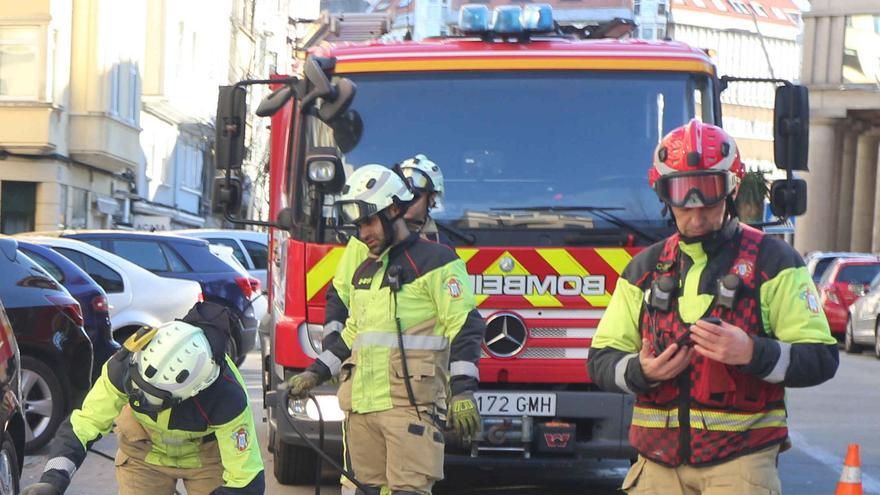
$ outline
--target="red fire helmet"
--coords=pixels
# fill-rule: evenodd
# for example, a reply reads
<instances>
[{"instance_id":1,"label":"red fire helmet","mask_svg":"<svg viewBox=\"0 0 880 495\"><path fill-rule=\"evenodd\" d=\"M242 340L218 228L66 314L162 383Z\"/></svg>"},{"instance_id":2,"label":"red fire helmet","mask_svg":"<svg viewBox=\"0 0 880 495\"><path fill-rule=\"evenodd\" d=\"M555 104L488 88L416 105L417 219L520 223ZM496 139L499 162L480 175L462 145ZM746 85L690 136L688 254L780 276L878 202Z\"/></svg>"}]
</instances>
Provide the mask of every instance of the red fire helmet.
<instances>
[{"instance_id":1,"label":"red fire helmet","mask_svg":"<svg viewBox=\"0 0 880 495\"><path fill-rule=\"evenodd\" d=\"M735 192L744 170L735 141L720 127L693 119L687 124L675 129L662 138L654 154L653 165L649 171L649 184L663 201L672 206L683 207L695 207L712 206Z\"/></svg>"}]
</instances>

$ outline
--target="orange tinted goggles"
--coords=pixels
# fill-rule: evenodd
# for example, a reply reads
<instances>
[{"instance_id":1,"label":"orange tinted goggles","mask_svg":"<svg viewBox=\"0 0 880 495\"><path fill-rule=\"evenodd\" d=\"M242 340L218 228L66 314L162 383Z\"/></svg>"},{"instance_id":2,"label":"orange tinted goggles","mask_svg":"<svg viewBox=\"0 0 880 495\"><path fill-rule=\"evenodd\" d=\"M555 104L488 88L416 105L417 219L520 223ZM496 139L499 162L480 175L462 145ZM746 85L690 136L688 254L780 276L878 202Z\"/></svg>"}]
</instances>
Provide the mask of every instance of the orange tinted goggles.
<instances>
[{"instance_id":1,"label":"orange tinted goggles","mask_svg":"<svg viewBox=\"0 0 880 495\"><path fill-rule=\"evenodd\" d=\"M657 192L661 199L669 205L679 207L696 207L711 206L723 200L730 192L728 188L728 182L726 173L707 173L703 172L698 174L668 176L660 178L657 182Z\"/></svg>"}]
</instances>

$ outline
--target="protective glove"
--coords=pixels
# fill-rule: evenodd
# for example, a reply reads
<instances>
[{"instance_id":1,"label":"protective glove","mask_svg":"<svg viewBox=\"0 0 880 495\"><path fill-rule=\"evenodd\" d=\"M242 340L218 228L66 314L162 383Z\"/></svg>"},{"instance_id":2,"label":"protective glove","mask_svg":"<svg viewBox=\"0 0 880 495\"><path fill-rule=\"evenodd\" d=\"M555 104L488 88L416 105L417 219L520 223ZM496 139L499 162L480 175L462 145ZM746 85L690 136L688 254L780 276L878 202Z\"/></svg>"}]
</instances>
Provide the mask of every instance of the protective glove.
<instances>
[{"instance_id":1,"label":"protective glove","mask_svg":"<svg viewBox=\"0 0 880 495\"><path fill-rule=\"evenodd\" d=\"M25 488L21 491L21 495L62 495L62 491L52 484L48 483L40 482L31 485Z\"/></svg>"},{"instance_id":2,"label":"protective glove","mask_svg":"<svg viewBox=\"0 0 880 495\"><path fill-rule=\"evenodd\" d=\"M461 394L453 396L450 402L450 421L452 428L461 439L470 439L481 429L481 421L476 402L471 392L466 392Z\"/></svg>"},{"instance_id":3,"label":"protective glove","mask_svg":"<svg viewBox=\"0 0 880 495\"><path fill-rule=\"evenodd\" d=\"M286 381L286 386L288 389L288 397L292 400L304 399L307 395L309 391L321 383L322 381L318 374L307 370L293 376Z\"/></svg>"}]
</instances>

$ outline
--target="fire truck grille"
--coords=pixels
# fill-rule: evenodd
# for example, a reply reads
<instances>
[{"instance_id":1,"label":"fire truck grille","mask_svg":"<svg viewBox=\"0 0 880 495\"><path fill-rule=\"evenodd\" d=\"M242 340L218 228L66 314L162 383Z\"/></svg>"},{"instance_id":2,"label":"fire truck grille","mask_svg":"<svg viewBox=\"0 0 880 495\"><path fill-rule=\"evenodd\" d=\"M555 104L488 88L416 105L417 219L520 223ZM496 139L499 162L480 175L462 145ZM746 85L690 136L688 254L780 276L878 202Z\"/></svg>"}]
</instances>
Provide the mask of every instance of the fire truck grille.
<instances>
[{"instance_id":1,"label":"fire truck grille","mask_svg":"<svg viewBox=\"0 0 880 495\"><path fill-rule=\"evenodd\" d=\"M594 335L596 330L593 328L572 328L550 327L541 327L537 328L531 328L528 335L532 338L558 338L577 339L592 338Z\"/></svg>"},{"instance_id":2,"label":"fire truck grille","mask_svg":"<svg viewBox=\"0 0 880 495\"><path fill-rule=\"evenodd\" d=\"M558 348L536 347L527 347L518 357L521 359L587 359L589 348Z\"/></svg>"}]
</instances>

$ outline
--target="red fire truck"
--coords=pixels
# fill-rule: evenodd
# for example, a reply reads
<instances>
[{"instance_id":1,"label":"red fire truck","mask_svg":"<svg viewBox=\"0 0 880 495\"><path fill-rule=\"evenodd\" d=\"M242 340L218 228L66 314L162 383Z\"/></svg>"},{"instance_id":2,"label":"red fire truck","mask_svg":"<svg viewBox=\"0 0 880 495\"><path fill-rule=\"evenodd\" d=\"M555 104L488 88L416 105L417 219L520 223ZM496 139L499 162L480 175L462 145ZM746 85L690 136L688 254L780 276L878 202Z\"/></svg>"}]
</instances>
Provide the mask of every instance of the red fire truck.
<instances>
[{"instance_id":1,"label":"red fire truck","mask_svg":"<svg viewBox=\"0 0 880 495\"><path fill-rule=\"evenodd\" d=\"M513 466L570 463L589 458L631 458L634 453L627 440L632 397L599 391L591 382L586 365L591 338L623 268L640 249L670 233L670 225L645 176L660 136L693 118L721 125L720 93L729 80L720 78L706 52L679 43L608 39L585 40L556 34L547 7L532 5L522 14L513 7L496 14L491 27L487 11L463 11L463 35L412 42L347 45L312 52L298 77L279 77L271 82L275 91L257 108L257 115L271 116L271 235L270 292L271 324L261 333L266 390L309 365L321 350L325 295L349 232L334 230L331 207L347 173L370 162L389 166L421 152L441 166L447 190L433 215L468 267L479 310L488 323L480 369L479 405L484 422L482 436L470 446L447 445L447 464ZM803 213L806 185L792 177L792 169L806 169L806 89L786 83L777 88L777 164L788 169L788 178L773 185L774 210L787 215ZM281 415L290 415L299 427L318 437L317 410L312 402L293 402L286 408L267 405L276 478L282 483L312 482L317 455L302 444ZM218 112L217 163L234 170L241 161L245 86L268 81L245 81L221 90ZM341 413L330 385L321 389L317 398L327 424L326 451L341 454ZM219 207L233 211L240 199L240 184L230 172L215 187Z\"/></svg>"}]
</instances>

